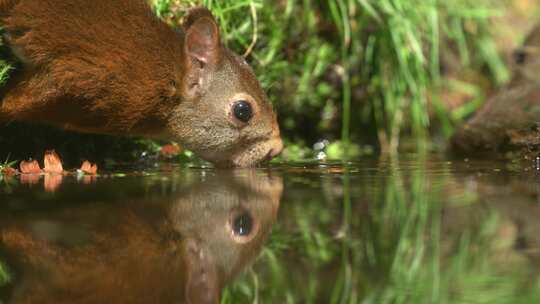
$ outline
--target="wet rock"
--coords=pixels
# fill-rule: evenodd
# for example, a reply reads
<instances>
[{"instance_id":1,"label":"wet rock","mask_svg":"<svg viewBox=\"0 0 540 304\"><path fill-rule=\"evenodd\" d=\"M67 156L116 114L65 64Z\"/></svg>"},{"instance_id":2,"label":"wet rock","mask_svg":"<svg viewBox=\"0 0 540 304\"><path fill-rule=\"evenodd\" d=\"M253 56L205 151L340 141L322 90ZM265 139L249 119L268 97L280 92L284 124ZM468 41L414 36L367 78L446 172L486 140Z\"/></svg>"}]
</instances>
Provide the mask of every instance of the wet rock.
<instances>
[{"instance_id":1,"label":"wet rock","mask_svg":"<svg viewBox=\"0 0 540 304\"><path fill-rule=\"evenodd\" d=\"M454 151L470 154L481 152L502 152L511 150L540 151L540 24L533 29L526 40L524 46L515 53L514 75L512 81L498 93L486 102L483 108L471 119L458 130L451 140L451 145Z\"/></svg>"}]
</instances>

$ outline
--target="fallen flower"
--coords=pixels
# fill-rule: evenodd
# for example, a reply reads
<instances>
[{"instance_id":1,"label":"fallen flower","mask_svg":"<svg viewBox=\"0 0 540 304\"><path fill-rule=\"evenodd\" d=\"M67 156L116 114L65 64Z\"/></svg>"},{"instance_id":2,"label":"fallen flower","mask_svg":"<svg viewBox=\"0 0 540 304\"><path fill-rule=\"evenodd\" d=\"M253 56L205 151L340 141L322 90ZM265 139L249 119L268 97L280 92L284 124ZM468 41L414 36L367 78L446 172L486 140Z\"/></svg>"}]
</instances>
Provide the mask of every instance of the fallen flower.
<instances>
[{"instance_id":1,"label":"fallen flower","mask_svg":"<svg viewBox=\"0 0 540 304\"><path fill-rule=\"evenodd\" d=\"M45 173L56 174L61 174L63 173L63 169L61 160L57 153L53 150L50 150L45 152L44 161L44 171Z\"/></svg>"},{"instance_id":2,"label":"fallen flower","mask_svg":"<svg viewBox=\"0 0 540 304\"><path fill-rule=\"evenodd\" d=\"M11 167L7 167L3 169L2 172L5 176L9 177L14 176L18 173L17 170Z\"/></svg>"},{"instance_id":3,"label":"fallen flower","mask_svg":"<svg viewBox=\"0 0 540 304\"><path fill-rule=\"evenodd\" d=\"M168 158L173 157L179 154L182 150L177 144L168 144L163 146L162 145L161 151L162 152L160 152L162 156Z\"/></svg>"},{"instance_id":4,"label":"fallen flower","mask_svg":"<svg viewBox=\"0 0 540 304\"><path fill-rule=\"evenodd\" d=\"M36 160L31 160L27 161L21 161L20 165L19 165L21 173L24 174L40 174L42 171L39 164Z\"/></svg>"},{"instance_id":5,"label":"fallen flower","mask_svg":"<svg viewBox=\"0 0 540 304\"><path fill-rule=\"evenodd\" d=\"M80 169L83 173L92 175L96 175L98 169L97 164L92 164L88 161L84 161Z\"/></svg>"}]
</instances>

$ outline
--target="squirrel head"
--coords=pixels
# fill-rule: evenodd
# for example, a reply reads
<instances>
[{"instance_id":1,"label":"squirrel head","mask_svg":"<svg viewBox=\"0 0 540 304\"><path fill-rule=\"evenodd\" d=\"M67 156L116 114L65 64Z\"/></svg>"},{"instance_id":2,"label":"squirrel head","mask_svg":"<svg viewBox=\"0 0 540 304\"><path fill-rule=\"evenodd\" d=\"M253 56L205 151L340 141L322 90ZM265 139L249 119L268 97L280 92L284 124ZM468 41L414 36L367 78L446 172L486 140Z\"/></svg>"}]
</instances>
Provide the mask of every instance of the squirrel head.
<instances>
[{"instance_id":1,"label":"squirrel head","mask_svg":"<svg viewBox=\"0 0 540 304\"><path fill-rule=\"evenodd\" d=\"M247 167L272 158L280 153L283 147L276 115L268 98L261 87L254 73L245 60L222 45L218 25L210 11L205 8L195 8L188 13L183 22L183 44L181 86L178 90L181 96L181 103L172 111L168 125L170 136L175 138L187 148L192 150L203 158L221 166Z\"/></svg>"}]
</instances>

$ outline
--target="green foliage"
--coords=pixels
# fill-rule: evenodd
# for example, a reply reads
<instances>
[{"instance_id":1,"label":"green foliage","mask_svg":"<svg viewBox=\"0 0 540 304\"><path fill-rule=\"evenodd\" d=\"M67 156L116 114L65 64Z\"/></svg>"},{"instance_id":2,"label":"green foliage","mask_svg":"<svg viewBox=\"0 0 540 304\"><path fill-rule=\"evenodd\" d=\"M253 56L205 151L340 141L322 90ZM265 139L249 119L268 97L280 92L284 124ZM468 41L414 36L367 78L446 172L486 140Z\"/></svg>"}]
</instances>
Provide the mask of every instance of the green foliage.
<instances>
[{"instance_id":1,"label":"green foliage","mask_svg":"<svg viewBox=\"0 0 540 304\"><path fill-rule=\"evenodd\" d=\"M9 77L9 74L12 69L12 65L3 60L0 60L0 86L5 84Z\"/></svg>"},{"instance_id":2,"label":"green foliage","mask_svg":"<svg viewBox=\"0 0 540 304\"><path fill-rule=\"evenodd\" d=\"M8 272L6 267L5 267L1 261L0 262L0 287L1 287L8 283L11 279Z\"/></svg>"},{"instance_id":3,"label":"green foliage","mask_svg":"<svg viewBox=\"0 0 540 304\"><path fill-rule=\"evenodd\" d=\"M13 68L13 66L5 60L4 60L0 58L0 86L4 85L8 79L9 78L9 74ZM1 38L0 39L0 48L2 48L3 44L3 42ZM0 36L3 32L3 30L1 26L0 29Z\"/></svg>"},{"instance_id":4,"label":"green foliage","mask_svg":"<svg viewBox=\"0 0 540 304\"><path fill-rule=\"evenodd\" d=\"M170 11L171 1L169 0L153 0L152 3L156 13L159 17L163 17Z\"/></svg>"},{"instance_id":5,"label":"green foliage","mask_svg":"<svg viewBox=\"0 0 540 304\"><path fill-rule=\"evenodd\" d=\"M360 61L367 77L362 82L366 83L379 133L379 140L388 143L393 150L403 126L412 128L414 134L424 136L431 120L428 110L428 101L433 102L435 107L443 107L437 104L436 89L440 84L441 76L441 53L450 51L454 46L458 47L461 61L464 66L471 64L479 65L487 64L498 83L507 80L508 75L497 54L490 52L482 53L483 49L497 50L489 36L489 17L495 16L493 1L427 1L404 0L400 1L360 1L359 28L375 24L375 28L366 38L365 43L352 40L350 49L364 56ZM436 119L441 123L447 123L448 113L443 110ZM473 26L477 32L469 31L466 26ZM435 93L433 99L428 97Z\"/></svg>"},{"instance_id":6,"label":"green foliage","mask_svg":"<svg viewBox=\"0 0 540 304\"><path fill-rule=\"evenodd\" d=\"M342 141L338 141L329 145L326 149L327 156L331 159L345 159L348 157L357 158L363 154L360 147L358 145L350 144L345 145Z\"/></svg>"},{"instance_id":7,"label":"green foliage","mask_svg":"<svg viewBox=\"0 0 540 304\"><path fill-rule=\"evenodd\" d=\"M19 161L9 161L9 158L2 163L0 163L0 172L1 172L5 169L14 167L17 163Z\"/></svg>"}]
</instances>

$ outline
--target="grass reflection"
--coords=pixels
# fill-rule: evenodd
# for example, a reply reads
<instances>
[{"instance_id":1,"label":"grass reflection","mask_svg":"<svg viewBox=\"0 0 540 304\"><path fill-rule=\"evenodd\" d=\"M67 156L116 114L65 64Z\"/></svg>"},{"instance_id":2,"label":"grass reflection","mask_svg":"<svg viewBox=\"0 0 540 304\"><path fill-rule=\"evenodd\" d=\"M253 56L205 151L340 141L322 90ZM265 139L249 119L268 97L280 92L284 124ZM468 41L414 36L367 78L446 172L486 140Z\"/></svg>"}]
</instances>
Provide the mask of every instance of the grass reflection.
<instances>
[{"instance_id":1,"label":"grass reflection","mask_svg":"<svg viewBox=\"0 0 540 304\"><path fill-rule=\"evenodd\" d=\"M446 163L432 163L421 157L412 168L405 168L396 160L385 160L368 176L349 173L333 176L306 176L304 181L296 177L285 178L288 189L285 193L279 220L271 239L253 270L224 291L222 303L540 303L540 281L530 259L515 247L516 239L515 225L499 207L490 205L476 189L468 187L466 179L451 172L451 165Z\"/></svg>"}]
</instances>

